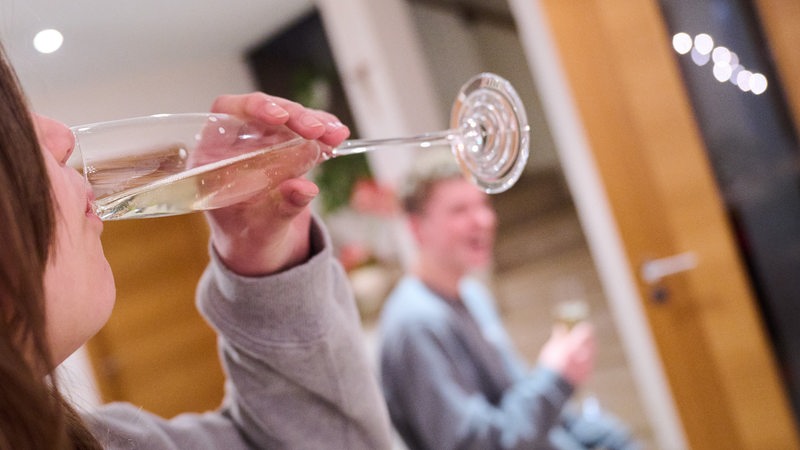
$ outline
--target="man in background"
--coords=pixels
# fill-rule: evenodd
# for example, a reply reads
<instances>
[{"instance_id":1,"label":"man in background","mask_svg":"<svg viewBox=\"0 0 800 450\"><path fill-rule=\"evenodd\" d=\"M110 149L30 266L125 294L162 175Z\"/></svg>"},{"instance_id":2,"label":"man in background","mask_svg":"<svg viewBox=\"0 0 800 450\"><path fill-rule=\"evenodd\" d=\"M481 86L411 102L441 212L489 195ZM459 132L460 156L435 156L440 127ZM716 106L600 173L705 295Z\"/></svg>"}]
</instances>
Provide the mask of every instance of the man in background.
<instances>
[{"instance_id":1,"label":"man in background","mask_svg":"<svg viewBox=\"0 0 800 450\"><path fill-rule=\"evenodd\" d=\"M391 293L382 311L380 323L380 366L381 380L393 424L409 449L581 449L596 448L625 450L639 448L626 428L615 419L601 413L589 419L565 410L570 396L591 376L595 355L595 340L592 326L584 321L571 329L558 324L542 349L534 368L530 370L516 353L496 311L492 295L474 274L491 264L496 227L496 216L488 196L464 178L450 154L420 160L414 169L401 199L411 232L418 246L416 262Z\"/></svg>"}]
</instances>

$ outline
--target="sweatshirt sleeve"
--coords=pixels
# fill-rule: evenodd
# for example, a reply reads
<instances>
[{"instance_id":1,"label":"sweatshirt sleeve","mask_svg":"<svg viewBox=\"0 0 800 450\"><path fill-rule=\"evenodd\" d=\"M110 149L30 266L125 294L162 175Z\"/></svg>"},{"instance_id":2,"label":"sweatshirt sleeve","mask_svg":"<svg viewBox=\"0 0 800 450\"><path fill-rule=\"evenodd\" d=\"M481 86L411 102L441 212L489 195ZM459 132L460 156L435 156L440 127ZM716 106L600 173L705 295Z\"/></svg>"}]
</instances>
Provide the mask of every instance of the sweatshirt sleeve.
<instances>
[{"instance_id":1,"label":"sweatshirt sleeve","mask_svg":"<svg viewBox=\"0 0 800 450\"><path fill-rule=\"evenodd\" d=\"M494 404L480 393L464 385L459 374L461 361L454 360L445 349L440 338L426 330L417 330L405 336L407 340L398 348L397 359L383 358L382 374L389 407L394 408L397 428L413 447L435 449L505 449L550 448L549 431L559 423L561 411L572 392L572 387L558 375L544 368L537 368L518 380L504 392L499 402Z\"/></svg>"},{"instance_id":2,"label":"sweatshirt sleeve","mask_svg":"<svg viewBox=\"0 0 800 450\"><path fill-rule=\"evenodd\" d=\"M125 405L110 406L94 420L93 430L103 442L134 443L138 438L154 445L134 448L321 448L376 449L389 448L391 436L388 418L375 376L366 356L358 313L344 272L333 256L329 236L315 219L311 231L313 256L304 264L267 277L242 277L228 270L212 250L212 261L201 279L197 296L198 308L218 334L218 343L226 378L226 395L221 410L213 413L181 415L171 420L163 420Z\"/></svg>"},{"instance_id":3,"label":"sweatshirt sleeve","mask_svg":"<svg viewBox=\"0 0 800 450\"><path fill-rule=\"evenodd\" d=\"M411 448L430 449L551 449L550 430L558 426L563 408L574 388L555 372L540 367L531 370L515 363L513 375L497 399L488 399L482 387L487 368L473 359L473 354L467 350L466 337L458 332L453 309L437 298L414 277L406 277L397 286L388 300L381 317L381 379L394 425ZM501 329L486 326L494 316L490 314L490 307L479 303L480 298L470 294L469 308L478 315L486 338L504 351L510 343Z\"/></svg>"}]
</instances>

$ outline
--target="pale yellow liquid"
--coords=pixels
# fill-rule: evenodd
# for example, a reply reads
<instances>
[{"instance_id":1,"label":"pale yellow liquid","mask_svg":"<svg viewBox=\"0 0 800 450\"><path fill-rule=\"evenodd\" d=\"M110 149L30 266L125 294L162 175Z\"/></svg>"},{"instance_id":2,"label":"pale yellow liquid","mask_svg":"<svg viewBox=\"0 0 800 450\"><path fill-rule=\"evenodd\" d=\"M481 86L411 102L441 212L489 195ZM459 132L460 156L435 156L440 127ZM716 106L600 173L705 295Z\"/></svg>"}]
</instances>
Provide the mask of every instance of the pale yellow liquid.
<instances>
[{"instance_id":1,"label":"pale yellow liquid","mask_svg":"<svg viewBox=\"0 0 800 450\"><path fill-rule=\"evenodd\" d=\"M564 324L567 328L571 329L579 323L588 319L589 317L590 309L588 303L582 300L572 300L560 302L556 305L554 313L555 319L560 323Z\"/></svg>"},{"instance_id":2,"label":"pale yellow liquid","mask_svg":"<svg viewBox=\"0 0 800 450\"><path fill-rule=\"evenodd\" d=\"M285 180L301 176L310 170L317 162L320 150L315 143L301 140L292 145L256 151L193 168L184 169L181 161L187 158L177 147L164 150L158 158L148 157L148 161L157 161L149 167L136 166L133 161L117 160L107 162L101 167L95 168L96 174L89 174L92 184L107 186L113 184L121 190L108 194L99 194L94 203L97 215L104 220L112 220L173 215L228 206L248 199L260 193L273 188ZM144 159L139 157L137 163Z\"/></svg>"}]
</instances>

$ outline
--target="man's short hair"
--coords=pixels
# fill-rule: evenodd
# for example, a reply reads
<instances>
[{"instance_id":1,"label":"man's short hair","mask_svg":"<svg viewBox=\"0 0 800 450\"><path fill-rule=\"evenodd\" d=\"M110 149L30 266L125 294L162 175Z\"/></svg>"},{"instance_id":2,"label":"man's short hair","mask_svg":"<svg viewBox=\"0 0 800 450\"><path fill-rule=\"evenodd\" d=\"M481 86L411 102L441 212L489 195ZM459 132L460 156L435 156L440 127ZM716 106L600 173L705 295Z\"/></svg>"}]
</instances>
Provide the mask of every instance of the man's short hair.
<instances>
[{"instance_id":1,"label":"man's short hair","mask_svg":"<svg viewBox=\"0 0 800 450\"><path fill-rule=\"evenodd\" d=\"M439 181L462 178L463 174L452 153L445 150L424 149L418 152L411 169L399 192L400 201L403 209L407 214L414 214L421 213L430 197L432 189Z\"/></svg>"}]
</instances>

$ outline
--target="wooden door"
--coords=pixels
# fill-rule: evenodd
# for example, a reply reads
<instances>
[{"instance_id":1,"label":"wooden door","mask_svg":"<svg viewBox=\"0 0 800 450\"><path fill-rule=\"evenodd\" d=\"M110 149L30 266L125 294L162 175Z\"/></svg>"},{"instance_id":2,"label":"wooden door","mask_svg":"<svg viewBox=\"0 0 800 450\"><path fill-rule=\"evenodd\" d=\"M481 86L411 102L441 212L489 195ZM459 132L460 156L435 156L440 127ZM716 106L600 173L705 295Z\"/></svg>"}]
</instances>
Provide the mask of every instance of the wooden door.
<instances>
[{"instance_id":1,"label":"wooden door","mask_svg":"<svg viewBox=\"0 0 800 450\"><path fill-rule=\"evenodd\" d=\"M216 335L197 312L194 301L196 284L208 261L208 231L201 213L165 218L111 222L106 223L103 235L104 250L113 270L117 287L117 301L110 320L87 346L103 401L125 401L165 417L171 417L182 412L200 412L216 409L221 403L224 379L216 349Z\"/></svg>"},{"instance_id":2,"label":"wooden door","mask_svg":"<svg viewBox=\"0 0 800 450\"><path fill-rule=\"evenodd\" d=\"M649 284L637 272L638 288L690 447L697 449L778 449L799 447L795 424L767 337L714 179L670 45L671 40L655 0L543 0L542 5L559 56L625 248L630 267L638 270L647 261L678 255L692 255L697 267Z\"/></svg>"}]
</instances>

